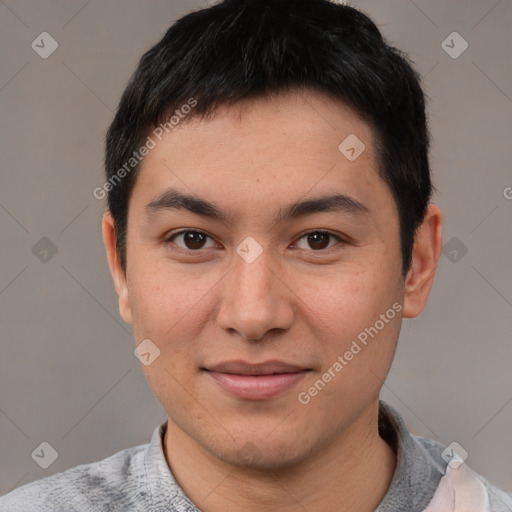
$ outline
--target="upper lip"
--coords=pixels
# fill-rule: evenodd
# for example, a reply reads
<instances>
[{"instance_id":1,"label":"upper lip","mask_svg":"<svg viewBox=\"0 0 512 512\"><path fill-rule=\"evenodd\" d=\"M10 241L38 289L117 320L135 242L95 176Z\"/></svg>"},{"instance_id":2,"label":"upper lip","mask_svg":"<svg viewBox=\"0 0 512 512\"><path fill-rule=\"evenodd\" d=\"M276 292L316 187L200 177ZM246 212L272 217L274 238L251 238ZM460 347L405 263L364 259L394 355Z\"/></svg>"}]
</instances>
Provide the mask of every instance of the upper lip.
<instances>
[{"instance_id":1,"label":"upper lip","mask_svg":"<svg viewBox=\"0 0 512 512\"><path fill-rule=\"evenodd\" d=\"M235 360L231 361L227 361L211 366L205 367L206 370L220 373L240 375L267 375L289 373L293 373L308 370L308 368L303 367L276 360L266 361L259 363L250 363L240 360Z\"/></svg>"}]
</instances>

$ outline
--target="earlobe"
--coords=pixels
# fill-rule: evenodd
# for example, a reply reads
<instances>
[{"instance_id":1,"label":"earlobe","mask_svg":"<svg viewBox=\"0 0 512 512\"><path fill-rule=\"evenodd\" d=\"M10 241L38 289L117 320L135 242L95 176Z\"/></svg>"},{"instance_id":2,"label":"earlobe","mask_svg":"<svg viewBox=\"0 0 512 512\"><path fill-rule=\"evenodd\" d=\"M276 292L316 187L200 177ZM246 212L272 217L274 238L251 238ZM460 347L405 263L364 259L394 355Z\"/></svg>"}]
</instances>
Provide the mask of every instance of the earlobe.
<instances>
[{"instance_id":1,"label":"earlobe","mask_svg":"<svg viewBox=\"0 0 512 512\"><path fill-rule=\"evenodd\" d=\"M412 262L405 281L405 288L403 317L410 318L420 315L424 309L433 284L436 271L442 249L442 213L440 208L432 202L429 206L423 222L417 229L415 239L412 256Z\"/></svg>"},{"instance_id":2,"label":"earlobe","mask_svg":"<svg viewBox=\"0 0 512 512\"><path fill-rule=\"evenodd\" d=\"M132 324L133 320L132 316L125 272L122 268L118 256L116 242L116 238L114 226L114 221L110 211L108 211L103 214L102 229L103 238L107 254L108 263L115 287L118 298L119 311L121 316L127 323Z\"/></svg>"},{"instance_id":3,"label":"earlobe","mask_svg":"<svg viewBox=\"0 0 512 512\"><path fill-rule=\"evenodd\" d=\"M133 320L127 285L125 279L125 284L123 288L121 293L118 298L120 315L126 323L133 324Z\"/></svg>"}]
</instances>

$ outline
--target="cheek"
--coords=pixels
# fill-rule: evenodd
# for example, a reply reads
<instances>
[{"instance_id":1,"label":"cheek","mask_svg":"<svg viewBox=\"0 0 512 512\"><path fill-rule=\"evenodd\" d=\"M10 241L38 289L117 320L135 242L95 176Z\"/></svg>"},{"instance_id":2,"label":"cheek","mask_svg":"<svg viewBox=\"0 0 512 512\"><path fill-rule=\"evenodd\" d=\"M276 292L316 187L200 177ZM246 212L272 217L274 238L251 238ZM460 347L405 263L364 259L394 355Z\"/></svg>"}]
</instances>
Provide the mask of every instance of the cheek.
<instances>
[{"instance_id":1,"label":"cheek","mask_svg":"<svg viewBox=\"0 0 512 512\"><path fill-rule=\"evenodd\" d=\"M131 281L129 290L134 320L134 333L137 344L148 337L158 348L160 354L149 366L142 364L142 369L151 388L166 411L174 417L181 410L190 410L190 395L198 397L195 375L200 361L197 340L201 338L201 333L205 320L205 304L208 297L205 293L217 282L205 275L202 279L190 279L190 273L186 275L175 267L153 265L152 268L133 268L136 278Z\"/></svg>"},{"instance_id":2,"label":"cheek","mask_svg":"<svg viewBox=\"0 0 512 512\"><path fill-rule=\"evenodd\" d=\"M333 343L343 349L343 344L371 325L392 306L395 295L395 290L391 289L382 272L377 277L371 269L358 269L354 268L317 276L306 275L294 277L294 290L299 298L302 309L302 314L310 323L314 324L316 333L321 328L329 334L328 338L338 340Z\"/></svg>"},{"instance_id":3,"label":"cheek","mask_svg":"<svg viewBox=\"0 0 512 512\"><path fill-rule=\"evenodd\" d=\"M391 364L400 330L402 304L395 299L400 296L392 285L393 278L387 279L384 269L376 275L375 268L339 273L320 279L311 279L311 275L295 282L301 286L298 295L304 299L301 314L303 321L307 322L321 353L322 368L315 376L315 383L320 379L316 389L322 390L322 397L318 402L323 403L342 395L350 400L356 397L363 398L377 393L388 371Z\"/></svg>"},{"instance_id":4,"label":"cheek","mask_svg":"<svg viewBox=\"0 0 512 512\"><path fill-rule=\"evenodd\" d=\"M132 313L134 317L134 329L137 342L145 338L153 340L159 347L163 356L172 351L174 356L181 353L190 346L194 338L197 338L205 317L204 305L208 298L208 291L213 289L218 279L205 273L196 279L191 275L190 270L186 273L181 271L176 267L168 266L164 268L153 264L153 268L138 269L134 268L135 279L130 282L129 290Z\"/></svg>"}]
</instances>

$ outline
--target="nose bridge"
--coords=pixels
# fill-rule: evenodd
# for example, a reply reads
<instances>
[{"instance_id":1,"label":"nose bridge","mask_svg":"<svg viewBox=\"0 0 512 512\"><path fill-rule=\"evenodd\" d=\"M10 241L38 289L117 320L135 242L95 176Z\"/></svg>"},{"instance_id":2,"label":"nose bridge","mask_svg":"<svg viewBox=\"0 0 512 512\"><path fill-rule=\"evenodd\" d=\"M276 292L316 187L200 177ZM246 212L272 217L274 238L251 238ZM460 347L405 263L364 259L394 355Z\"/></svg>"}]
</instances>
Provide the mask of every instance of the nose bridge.
<instances>
[{"instance_id":1,"label":"nose bridge","mask_svg":"<svg viewBox=\"0 0 512 512\"><path fill-rule=\"evenodd\" d=\"M264 303L268 304L274 300L273 288L272 283L275 278L275 273L272 269L273 264L271 255L271 251L268 247L264 248L250 236L237 247L233 271L234 275L234 290L237 297L247 305L253 303L259 303L260 308L264 307Z\"/></svg>"},{"instance_id":2,"label":"nose bridge","mask_svg":"<svg viewBox=\"0 0 512 512\"><path fill-rule=\"evenodd\" d=\"M221 326L226 329L234 329L246 338L259 339L270 329L277 328L286 328L291 320L291 312L285 303L286 299L281 288L271 250L257 243L254 239L250 240L245 239L237 248L224 292L218 320Z\"/></svg>"}]
</instances>

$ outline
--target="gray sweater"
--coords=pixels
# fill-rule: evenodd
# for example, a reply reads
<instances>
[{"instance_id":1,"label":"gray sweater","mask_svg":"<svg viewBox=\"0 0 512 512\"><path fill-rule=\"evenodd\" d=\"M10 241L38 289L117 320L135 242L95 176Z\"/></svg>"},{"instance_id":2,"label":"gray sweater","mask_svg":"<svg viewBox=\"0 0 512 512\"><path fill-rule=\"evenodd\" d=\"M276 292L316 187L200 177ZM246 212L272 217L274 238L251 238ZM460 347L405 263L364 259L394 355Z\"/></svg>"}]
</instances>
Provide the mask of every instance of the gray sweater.
<instances>
[{"instance_id":1,"label":"gray sweater","mask_svg":"<svg viewBox=\"0 0 512 512\"><path fill-rule=\"evenodd\" d=\"M173 477L165 458L163 448L163 437L166 426L166 421L154 429L150 443L126 449L98 462L81 465L22 486L0 498L0 512L6 512L178 512L200 512L199 508L189 499ZM445 447L438 442L411 434L407 429L399 413L389 405L380 401L379 431L382 437L394 448L397 455L397 466L390 487L376 512L422 512L430 502L448 466L441 455ZM491 512L512 512L512 497L499 490L477 475L487 491ZM451 507L446 510L459 510Z\"/></svg>"}]
</instances>

